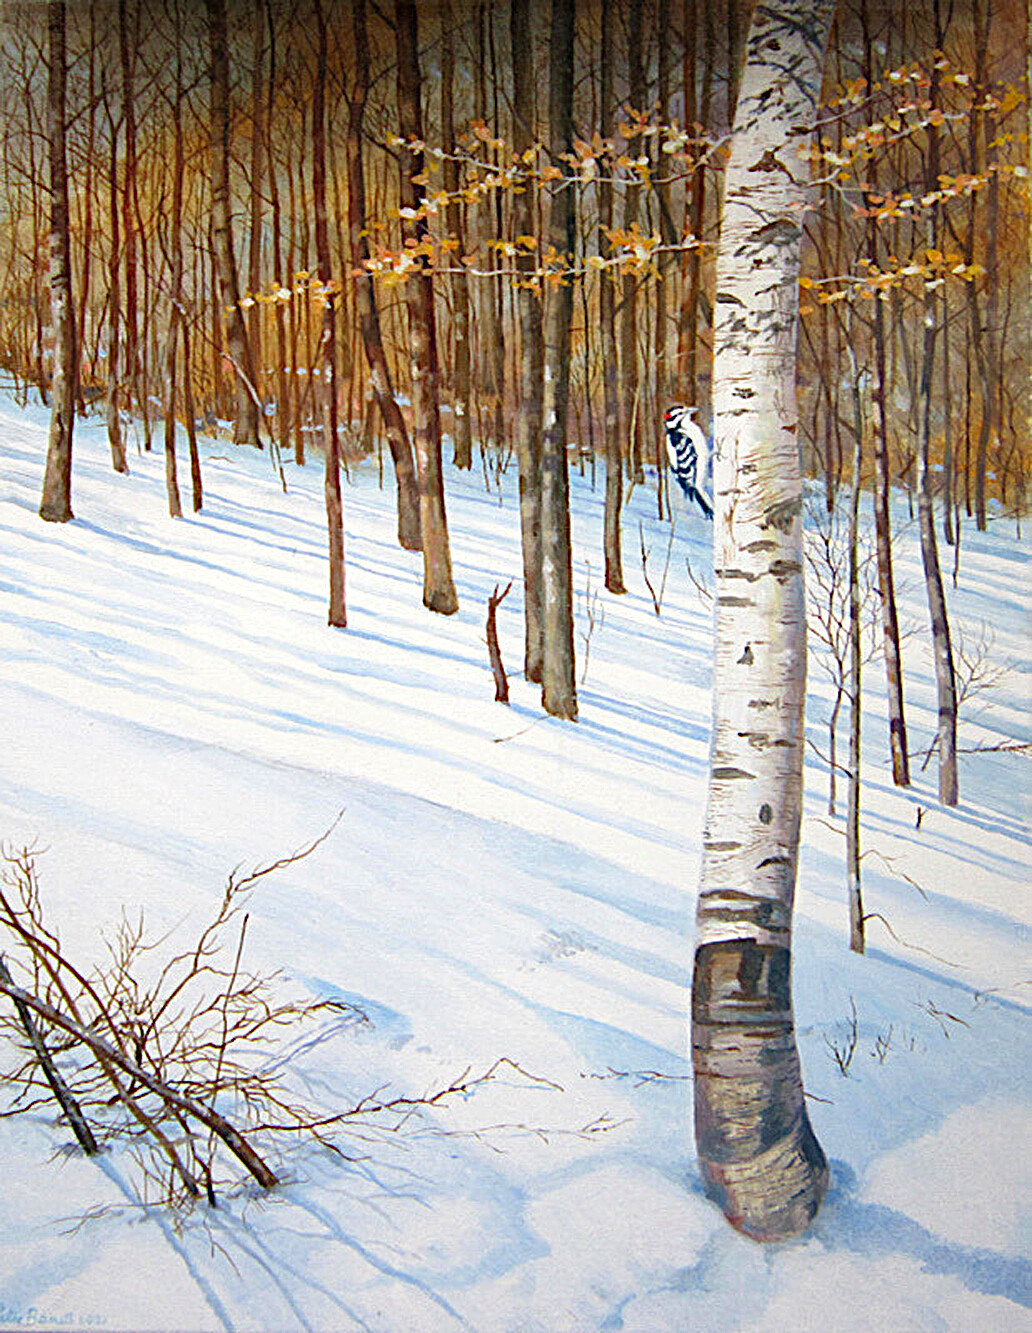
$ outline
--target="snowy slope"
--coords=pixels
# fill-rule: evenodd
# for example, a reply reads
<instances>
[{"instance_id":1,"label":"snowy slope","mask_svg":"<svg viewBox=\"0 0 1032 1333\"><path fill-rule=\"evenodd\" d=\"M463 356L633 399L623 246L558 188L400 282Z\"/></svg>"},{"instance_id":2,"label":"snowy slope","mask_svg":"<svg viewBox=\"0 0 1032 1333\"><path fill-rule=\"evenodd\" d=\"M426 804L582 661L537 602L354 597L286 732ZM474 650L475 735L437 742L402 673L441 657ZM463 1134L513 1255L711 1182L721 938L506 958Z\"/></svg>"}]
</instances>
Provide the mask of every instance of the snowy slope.
<instances>
[{"instance_id":1,"label":"snowy slope","mask_svg":"<svg viewBox=\"0 0 1032 1333\"><path fill-rule=\"evenodd\" d=\"M160 456L134 453L129 478L112 474L97 421L76 430L74 524L53 528L37 519L46 414L0 397L0 836L8 846L38 842L44 898L70 952L92 962L123 907L145 907L150 928L189 938L210 915L230 869L279 857L343 819L316 854L261 884L250 905L249 959L315 996L347 998L369 1016L295 1056L313 1098L334 1109L384 1085L415 1096L506 1058L522 1067L392 1134L353 1144L349 1161L298 1144L277 1164L289 1182L264 1201L245 1194L179 1223L135 1206L124 1162L61 1151L70 1136L44 1114L0 1121L0 1328L275 1329L580 1333L587 1330L1032 1329L1028 922L1029 798L1027 756L999 751L964 756L959 809L944 813L934 801L934 760L906 794L890 784L879 663L868 668L864 834L866 910L877 913L865 959L848 954L840 822L825 815L826 777L815 754L808 787L796 946L796 1013L814 1125L833 1163L832 1193L811 1235L791 1245L761 1249L735 1235L702 1196L693 1159L686 1017L708 744L710 607L685 572L706 570L706 524L680 514L659 619L640 575L639 520L658 584L668 544L651 489L633 492L624 529L629 596L601 594L601 493L573 477L580 665L593 595L596 612L577 726L549 721L517 672L523 643L517 586L498 612L514 706L495 705L482 630L488 592L520 571L514 467L489 494L480 475L448 474L449 517L461 611L449 620L422 611L420 559L395 547L391 491L378 489L375 463L355 469L345 490L349 629L327 629L320 469L288 470L286 495L266 459L215 440L205 446L206 507L199 517L166 517ZM986 535L966 534L954 611L973 638L988 621L1005 676L962 725L961 746L1031 739L1029 553L1002 519ZM905 619L922 630L905 647L913 747L928 745L935 714L914 529L898 543ZM828 686L812 672L810 724L823 747ZM847 1048L854 1005L858 1039L845 1076L832 1053Z\"/></svg>"}]
</instances>

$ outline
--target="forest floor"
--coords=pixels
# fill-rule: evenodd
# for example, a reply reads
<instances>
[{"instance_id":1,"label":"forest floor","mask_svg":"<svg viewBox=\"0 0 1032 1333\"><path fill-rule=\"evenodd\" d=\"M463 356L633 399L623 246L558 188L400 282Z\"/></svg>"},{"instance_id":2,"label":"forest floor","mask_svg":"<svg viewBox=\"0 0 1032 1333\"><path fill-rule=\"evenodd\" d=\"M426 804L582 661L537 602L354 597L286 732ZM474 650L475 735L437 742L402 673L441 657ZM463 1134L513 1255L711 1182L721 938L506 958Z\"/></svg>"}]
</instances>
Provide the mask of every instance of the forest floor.
<instances>
[{"instance_id":1,"label":"forest floor","mask_svg":"<svg viewBox=\"0 0 1032 1333\"><path fill-rule=\"evenodd\" d=\"M339 1133L343 1158L302 1140L272 1152L285 1183L263 1198L245 1189L177 1218L138 1203L131 1159L119 1148L85 1159L48 1108L0 1120L0 1327L205 1330L531 1333L994 1330L1032 1330L1032 1198L1029 923L1030 791L1028 754L984 748L1032 740L1032 632L1028 548L1008 518L965 533L952 613L969 646L984 640L998 675L961 716L961 805L944 811L935 800L935 760L921 768L936 713L917 536L901 498L897 547L915 784L904 792L890 782L880 660L866 668L863 842L869 953L849 954L841 814L827 814L827 770L815 748L809 759L795 942L795 1010L812 1120L833 1167L827 1205L803 1240L764 1249L736 1235L702 1194L693 1154L687 1016L709 729L710 607L703 590L711 529L681 508L671 542L650 486L635 489L625 514L626 597L601 592L602 487L573 475L580 722L550 721L518 672L522 650L515 464L488 490L482 473L447 472L450 529L461 611L447 620L421 608L421 559L396 548L391 485L379 486L375 460L352 470L346 490L348 630L327 629L321 467L286 467L286 494L266 457L206 440L204 512L175 522L166 517L162 456L132 451L128 478L112 474L98 418L76 427L73 523L50 527L37 518L47 414L4 395L0 400L0 831L6 848L36 845L44 907L70 956L90 967L127 911L170 951L193 939L214 911L230 870L280 858L340 822L313 855L260 882L251 898L246 960L308 996L358 1005L368 1021L329 1021L292 1048L291 1073L313 1104L333 1112L374 1093L420 1097L507 1060L495 1078L382 1132ZM498 622L513 705L495 704L483 632L488 594L513 579ZM823 751L830 689L816 661L808 692L811 739ZM659 617L642 578L639 523L656 592L671 548Z\"/></svg>"}]
</instances>

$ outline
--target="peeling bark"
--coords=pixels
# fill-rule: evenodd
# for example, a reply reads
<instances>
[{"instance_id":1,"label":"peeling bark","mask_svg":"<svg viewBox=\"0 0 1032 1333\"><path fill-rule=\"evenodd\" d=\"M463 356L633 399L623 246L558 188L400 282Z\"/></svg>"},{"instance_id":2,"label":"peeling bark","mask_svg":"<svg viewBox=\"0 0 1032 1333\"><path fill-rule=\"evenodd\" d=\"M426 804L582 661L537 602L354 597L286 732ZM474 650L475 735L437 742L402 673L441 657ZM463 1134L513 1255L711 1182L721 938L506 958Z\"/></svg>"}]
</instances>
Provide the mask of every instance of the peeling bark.
<instances>
[{"instance_id":1,"label":"peeling bark","mask_svg":"<svg viewBox=\"0 0 1032 1333\"><path fill-rule=\"evenodd\" d=\"M696 1141L706 1191L722 1206L731 1224L756 1240L775 1241L801 1232L816 1214L827 1186L827 1162L809 1124L795 1039L791 995L791 922L801 819L806 655L801 516L802 474L797 425L795 362L802 210L807 188L794 156L783 150L812 127L833 0L787 0L757 9L752 25L728 168L718 257L714 368L716 609L713 735L692 1003Z\"/></svg>"}]
</instances>

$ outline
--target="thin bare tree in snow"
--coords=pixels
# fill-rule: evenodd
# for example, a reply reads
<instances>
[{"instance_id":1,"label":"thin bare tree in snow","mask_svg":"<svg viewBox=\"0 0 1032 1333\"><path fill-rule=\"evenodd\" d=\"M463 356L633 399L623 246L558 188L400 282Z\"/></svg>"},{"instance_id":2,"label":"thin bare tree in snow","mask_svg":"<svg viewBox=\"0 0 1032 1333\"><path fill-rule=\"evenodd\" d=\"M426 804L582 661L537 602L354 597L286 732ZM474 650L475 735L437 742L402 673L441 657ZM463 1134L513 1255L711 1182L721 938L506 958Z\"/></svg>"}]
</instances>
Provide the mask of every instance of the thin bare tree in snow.
<instances>
[{"instance_id":1,"label":"thin bare tree in snow","mask_svg":"<svg viewBox=\"0 0 1032 1333\"><path fill-rule=\"evenodd\" d=\"M827 1161L809 1123L796 1044L791 993L791 926L802 802L806 637L803 577L802 482L795 376L801 231L807 188L798 148L813 124L834 0L782 0L758 6L753 17L729 161L717 264L714 369L715 436L715 626L714 713L692 1005L696 1143L706 1190L722 1207L731 1224L756 1240L775 1241L802 1231L817 1212L827 1186Z\"/></svg>"},{"instance_id":2,"label":"thin bare tree in snow","mask_svg":"<svg viewBox=\"0 0 1032 1333\"><path fill-rule=\"evenodd\" d=\"M48 0L49 49L48 100L48 134L51 198L50 262L50 293L54 343L50 430L42 496L39 514L46 521L63 522L72 519L71 492L72 447L77 374L76 325L72 291L65 123L66 83L66 16L64 0Z\"/></svg>"},{"instance_id":3,"label":"thin bare tree in snow","mask_svg":"<svg viewBox=\"0 0 1032 1333\"><path fill-rule=\"evenodd\" d=\"M230 177L231 157L230 79L226 0L207 0L207 15L210 50L210 113L213 237L222 306L226 312L225 321L227 353L233 368L236 389L234 443L260 446L256 380L240 300L239 282L232 230Z\"/></svg>"},{"instance_id":4,"label":"thin bare tree in snow","mask_svg":"<svg viewBox=\"0 0 1032 1333\"><path fill-rule=\"evenodd\" d=\"M439 373L432 273L424 255L419 261L418 274L409 280L406 295L414 422L415 461L418 484L424 568L423 603L428 609L447 615L456 613L459 604L453 578L443 484L439 403ZM413 0L395 0L394 17L397 48L396 87L400 133L410 146L422 142L421 84L417 7ZM399 197L409 217L417 214L421 197L416 182L424 173L423 151L413 148L402 168ZM407 239L419 246L427 232L426 219L421 217L408 231Z\"/></svg>"}]
</instances>

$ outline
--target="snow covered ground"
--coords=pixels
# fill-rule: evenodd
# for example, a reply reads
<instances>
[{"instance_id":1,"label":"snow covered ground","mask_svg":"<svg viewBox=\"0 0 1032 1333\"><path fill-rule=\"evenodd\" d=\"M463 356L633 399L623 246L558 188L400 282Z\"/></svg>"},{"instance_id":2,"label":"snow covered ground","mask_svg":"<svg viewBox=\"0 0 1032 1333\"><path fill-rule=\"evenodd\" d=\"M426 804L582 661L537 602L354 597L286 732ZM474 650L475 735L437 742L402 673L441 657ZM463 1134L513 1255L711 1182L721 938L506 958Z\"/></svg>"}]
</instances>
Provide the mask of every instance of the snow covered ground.
<instances>
[{"instance_id":1,"label":"snow covered ground","mask_svg":"<svg viewBox=\"0 0 1032 1333\"><path fill-rule=\"evenodd\" d=\"M763 1249L735 1235L702 1195L693 1158L686 1020L708 740L710 607L686 572L707 569L707 525L680 514L659 619L641 577L639 520L657 585L669 540L650 489L633 492L624 527L629 596L601 593L601 492L573 477L579 668L590 636L578 725L551 722L517 672L523 644L517 586L498 612L503 655L512 675L513 706L495 704L482 630L488 593L520 571L514 466L489 494L480 475L448 473L449 517L461 612L446 620L421 609L421 560L396 548L391 490L378 488L375 463L355 469L345 490L349 629L327 629L321 470L288 468L286 495L265 458L214 440L205 445L206 509L175 523L165 513L161 456L133 453L129 478L111 473L101 424L76 429L74 524L46 526L36 516L45 444L45 413L0 397L0 837L8 847L38 843L44 903L70 954L91 964L123 909L145 908L150 932L189 940L210 916L231 868L278 858L343 819L314 855L261 883L252 900L247 958L312 996L348 999L369 1017L296 1052L296 1068L318 1103L338 1109L383 1086L416 1097L506 1057L520 1067L392 1133L348 1145L348 1160L298 1144L276 1162L288 1182L262 1200L247 1193L179 1220L134 1206L127 1164L115 1151L93 1161L64 1149L71 1135L43 1112L0 1122L0 1325L157 1330L377 1330L381 1333L585 1333L589 1330L954 1330L1032 1329L1029 983L1029 758L1002 750L962 756L960 807L938 808L933 761L906 793L891 786L878 662L868 668L864 834L869 954L848 953L841 822L826 815L826 771L811 756L797 919L794 993L813 1124L832 1162L832 1191L814 1228L802 1241ZM966 532L953 612L972 643L989 624L1002 680L969 703L961 746L1032 740L1028 548L1001 519L984 535ZM897 546L907 640L906 680L914 749L929 744L935 707L915 528ZM823 749L829 690L812 670L810 727Z\"/></svg>"}]
</instances>

